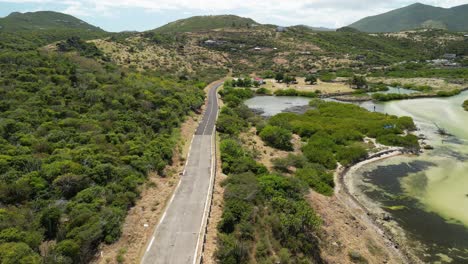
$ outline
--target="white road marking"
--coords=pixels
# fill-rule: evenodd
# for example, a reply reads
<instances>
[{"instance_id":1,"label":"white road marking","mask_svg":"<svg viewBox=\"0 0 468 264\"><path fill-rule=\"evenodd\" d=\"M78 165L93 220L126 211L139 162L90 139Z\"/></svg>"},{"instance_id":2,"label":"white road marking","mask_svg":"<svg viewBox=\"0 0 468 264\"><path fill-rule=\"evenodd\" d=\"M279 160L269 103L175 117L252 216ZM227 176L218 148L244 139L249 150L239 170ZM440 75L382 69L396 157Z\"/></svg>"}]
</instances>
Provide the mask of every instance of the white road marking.
<instances>
[{"instance_id":1,"label":"white road marking","mask_svg":"<svg viewBox=\"0 0 468 264\"><path fill-rule=\"evenodd\" d=\"M154 241L155 237L156 236L153 236L149 245L147 248L146 252L150 252L149 251Z\"/></svg>"},{"instance_id":2,"label":"white road marking","mask_svg":"<svg viewBox=\"0 0 468 264\"><path fill-rule=\"evenodd\" d=\"M195 250L195 254L193 256L193 263L196 264L198 257L198 249L200 246L200 239L203 232L203 227L206 226L208 215L207 213L210 199L212 195L214 175L215 160L213 156L215 144L214 145L215 135L215 125L213 131L211 135L211 145L210 150L211 158L210 156L211 164L210 177L210 181L207 198L206 197L202 221L200 228L200 232L198 232L198 238ZM159 228L166 216L167 209L169 208L173 201L181 183L182 179L180 177L178 184L175 189L169 202L166 206L163 214L154 232L153 236L149 245L146 252L150 252L149 251L154 242L156 234ZM214 90L215 102L210 106L209 112L205 113L205 117L207 118L205 126L203 130L202 137L205 133L207 128L210 123L210 119L214 110L216 110L216 120L219 114L218 107L218 102L217 89L223 84L218 84ZM195 136L194 134L191 141L188 154L187 155L187 159L183 173L185 175L188 164L189 159L191 150ZM145 255L142 260L144 263Z\"/></svg>"}]
</instances>

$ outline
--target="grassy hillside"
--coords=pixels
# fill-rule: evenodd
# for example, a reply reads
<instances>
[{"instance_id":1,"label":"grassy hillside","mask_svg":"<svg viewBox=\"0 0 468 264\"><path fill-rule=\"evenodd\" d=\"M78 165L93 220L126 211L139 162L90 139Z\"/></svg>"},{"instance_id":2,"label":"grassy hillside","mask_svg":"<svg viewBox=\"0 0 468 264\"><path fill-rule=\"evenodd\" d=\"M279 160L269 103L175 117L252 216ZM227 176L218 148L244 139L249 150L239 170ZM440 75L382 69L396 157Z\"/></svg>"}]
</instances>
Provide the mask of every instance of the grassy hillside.
<instances>
[{"instance_id":1,"label":"grassy hillside","mask_svg":"<svg viewBox=\"0 0 468 264\"><path fill-rule=\"evenodd\" d=\"M12 13L8 16L0 19L0 31L11 32L26 30L54 30L65 29L69 30L74 29L85 30L90 31L103 32L103 30L97 27L91 25L73 16L61 13L49 11L41 11L37 12L20 13L18 12Z\"/></svg>"},{"instance_id":2,"label":"grassy hillside","mask_svg":"<svg viewBox=\"0 0 468 264\"><path fill-rule=\"evenodd\" d=\"M409 32L372 34L361 32L319 32L303 26L289 27L286 32L276 32L274 26L259 25L254 27L242 27L186 32L162 32L154 31L124 36L120 34L106 40L95 41L97 46L115 62L126 67L135 67L141 70L151 69L182 76L198 77L203 72L211 74L216 72L225 74L229 70L233 70L234 75L255 73L259 74L279 70L299 74L321 69L334 70L342 68L370 69L404 61L415 61L439 58L445 53L457 53L461 57L468 54L462 34L439 30L430 30ZM216 40L215 44L206 45L205 40Z\"/></svg>"},{"instance_id":3,"label":"grassy hillside","mask_svg":"<svg viewBox=\"0 0 468 264\"><path fill-rule=\"evenodd\" d=\"M154 30L157 32L186 32L205 31L214 29L225 28L246 28L258 25L258 23L253 20L249 18L245 18L233 15L220 15L216 16L197 16L179 20L170 23Z\"/></svg>"},{"instance_id":4,"label":"grassy hillside","mask_svg":"<svg viewBox=\"0 0 468 264\"><path fill-rule=\"evenodd\" d=\"M421 28L433 28L446 29L452 31L468 31L468 4L447 9L418 3L402 8L398 9L382 14L365 18L350 25L352 27L365 32L396 32L406 30Z\"/></svg>"}]
</instances>

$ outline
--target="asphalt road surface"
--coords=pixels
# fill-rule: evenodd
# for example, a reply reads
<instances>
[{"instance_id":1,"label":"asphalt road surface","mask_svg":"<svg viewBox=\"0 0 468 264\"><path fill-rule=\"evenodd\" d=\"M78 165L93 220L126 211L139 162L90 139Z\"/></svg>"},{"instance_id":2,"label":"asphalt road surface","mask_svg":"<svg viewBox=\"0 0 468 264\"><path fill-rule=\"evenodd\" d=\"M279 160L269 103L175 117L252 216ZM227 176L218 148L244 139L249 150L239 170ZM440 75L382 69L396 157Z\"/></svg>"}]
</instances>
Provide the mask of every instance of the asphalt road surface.
<instances>
[{"instance_id":1,"label":"asphalt road surface","mask_svg":"<svg viewBox=\"0 0 468 264\"><path fill-rule=\"evenodd\" d=\"M199 252L201 247L203 231L205 229L207 214L207 210L211 196L211 191L214 174L214 134L215 124L218 112L217 89L221 86L222 82L212 87L208 94L208 102L206 110L193 138L184 172L174 193L149 243L141 263L144 264L152 264L156 263L167 264L196 263L199 259Z\"/></svg>"}]
</instances>

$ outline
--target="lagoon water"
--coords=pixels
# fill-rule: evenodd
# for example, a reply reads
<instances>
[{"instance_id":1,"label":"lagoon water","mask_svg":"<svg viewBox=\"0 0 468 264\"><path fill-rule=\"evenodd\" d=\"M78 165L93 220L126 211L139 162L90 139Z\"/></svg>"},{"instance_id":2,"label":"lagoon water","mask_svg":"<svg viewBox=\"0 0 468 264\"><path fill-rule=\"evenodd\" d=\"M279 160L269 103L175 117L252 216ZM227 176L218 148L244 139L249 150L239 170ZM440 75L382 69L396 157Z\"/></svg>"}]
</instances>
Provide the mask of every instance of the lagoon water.
<instances>
[{"instance_id":1,"label":"lagoon water","mask_svg":"<svg viewBox=\"0 0 468 264\"><path fill-rule=\"evenodd\" d=\"M464 100L468 100L468 90L456 96L448 98L427 98L396 101L375 104L369 101L359 104L370 111L377 111L400 116L412 116L420 130L418 133L423 134L427 137L426 142L435 148L419 156L400 156L369 164L359 169L353 177L360 179L359 188L366 196L392 215L395 220L406 232L408 238L413 242L416 253L426 263L468 263L468 114L461 106ZM270 115L274 115L292 106L305 105L311 100L306 98L268 97L256 97L246 102L249 107L263 110ZM437 126L441 127L454 136L442 136L437 133Z\"/></svg>"},{"instance_id":2,"label":"lagoon water","mask_svg":"<svg viewBox=\"0 0 468 264\"><path fill-rule=\"evenodd\" d=\"M245 104L250 108L256 110L261 110L263 116L272 116L294 107L298 107L307 106L311 99L303 97L294 97L286 96L282 97L272 96L257 96L245 101Z\"/></svg>"},{"instance_id":3,"label":"lagoon water","mask_svg":"<svg viewBox=\"0 0 468 264\"><path fill-rule=\"evenodd\" d=\"M409 94L420 93L419 91L408 89L403 88L399 87L388 87L388 90L386 91L380 91L376 93L391 94ZM368 94L372 94L376 92L370 92L372 93L368 93Z\"/></svg>"},{"instance_id":4,"label":"lagoon water","mask_svg":"<svg viewBox=\"0 0 468 264\"><path fill-rule=\"evenodd\" d=\"M430 98L396 101L376 105L377 111L383 112L400 116L412 116L421 132L427 137L427 143L433 146L435 150L427 151L419 156L403 156L392 158L362 167L355 176L362 176L363 182L360 189L370 198L377 202L387 211L392 214L401 227L407 232L409 238L420 243L417 249L418 254L425 262L436 263L468 263L468 114L461 106L464 100L468 100L468 92L449 98ZM442 136L437 133L437 126L441 127L454 136ZM368 109L373 109L373 103L367 102L362 105ZM396 208L401 210L390 210Z\"/></svg>"}]
</instances>

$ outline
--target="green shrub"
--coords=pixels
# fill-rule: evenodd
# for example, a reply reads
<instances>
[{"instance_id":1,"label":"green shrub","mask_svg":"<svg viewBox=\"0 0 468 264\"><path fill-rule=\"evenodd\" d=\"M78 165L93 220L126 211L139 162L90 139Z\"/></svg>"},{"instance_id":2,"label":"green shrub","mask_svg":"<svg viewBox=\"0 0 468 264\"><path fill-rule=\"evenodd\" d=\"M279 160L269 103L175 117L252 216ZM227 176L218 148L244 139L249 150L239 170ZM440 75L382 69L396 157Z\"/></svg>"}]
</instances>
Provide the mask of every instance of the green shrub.
<instances>
[{"instance_id":1,"label":"green shrub","mask_svg":"<svg viewBox=\"0 0 468 264\"><path fill-rule=\"evenodd\" d=\"M296 170L295 177L305 182L310 187L319 193L329 196L333 194L334 187L333 174L325 172L324 170L320 170L313 168L306 168L302 169Z\"/></svg>"},{"instance_id":2,"label":"green shrub","mask_svg":"<svg viewBox=\"0 0 468 264\"><path fill-rule=\"evenodd\" d=\"M264 141L270 146L283 150L289 151L293 150L293 146L291 141L292 139L292 133L288 130L280 127L270 126L266 126L266 127L262 129L261 133L259 135L262 139Z\"/></svg>"},{"instance_id":3,"label":"green shrub","mask_svg":"<svg viewBox=\"0 0 468 264\"><path fill-rule=\"evenodd\" d=\"M256 94L263 95L271 95L272 93L271 91L266 88L262 88L264 87L260 88L256 90Z\"/></svg>"},{"instance_id":4,"label":"green shrub","mask_svg":"<svg viewBox=\"0 0 468 264\"><path fill-rule=\"evenodd\" d=\"M460 94L461 92L461 90L457 89L455 89L451 91L441 91L437 92L437 96L444 97L448 97Z\"/></svg>"}]
</instances>

